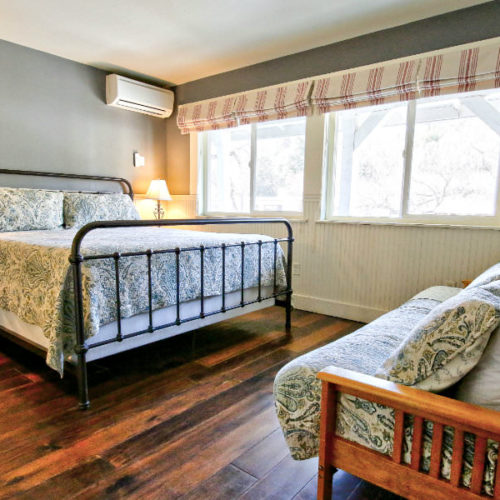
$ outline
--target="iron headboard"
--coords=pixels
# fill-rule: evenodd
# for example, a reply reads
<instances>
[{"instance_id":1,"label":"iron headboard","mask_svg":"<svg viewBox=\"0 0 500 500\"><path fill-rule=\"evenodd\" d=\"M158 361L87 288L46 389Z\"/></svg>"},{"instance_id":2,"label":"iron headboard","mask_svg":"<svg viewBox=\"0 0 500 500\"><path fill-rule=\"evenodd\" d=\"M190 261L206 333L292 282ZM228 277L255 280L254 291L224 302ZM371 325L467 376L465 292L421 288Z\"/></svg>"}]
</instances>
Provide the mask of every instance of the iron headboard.
<instances>
[{"instance_id":1,"label":"iron headboard","mask_svg":"<svg viewBox=\"0 0 500 500\"><path fill-rule=\"evenodd\" d=\"M134 192L131 183L127 179L118 177L92 175L76 174L64 173L46 172L9 169L0 169L0 174L19 175L32 176L76 179L100 181L115 182L120 184L124 193L129 195L133 201L134 198Z\"/></svg>"}]
</instances>

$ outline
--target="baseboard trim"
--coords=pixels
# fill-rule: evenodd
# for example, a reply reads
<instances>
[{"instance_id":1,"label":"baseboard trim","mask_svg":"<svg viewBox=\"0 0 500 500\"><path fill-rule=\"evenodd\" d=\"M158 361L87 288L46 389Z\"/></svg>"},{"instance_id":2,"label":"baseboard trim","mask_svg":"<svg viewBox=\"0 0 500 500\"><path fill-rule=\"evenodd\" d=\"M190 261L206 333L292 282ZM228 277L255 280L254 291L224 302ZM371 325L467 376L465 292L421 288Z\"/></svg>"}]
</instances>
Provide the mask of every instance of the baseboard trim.
<instances>
[{"instance_id":1,"label":"baseboard trim","mask_svg":"<svg viewBox=\"0 0 500 500\"><path fill-rule=\"evenodd\" d=\"M316 297L298 294L293 294L292 299L293 306L297 309L333 316L365 323L372 321L388 311L381 309L365 306Z\"/></svg>"}]
</instances>

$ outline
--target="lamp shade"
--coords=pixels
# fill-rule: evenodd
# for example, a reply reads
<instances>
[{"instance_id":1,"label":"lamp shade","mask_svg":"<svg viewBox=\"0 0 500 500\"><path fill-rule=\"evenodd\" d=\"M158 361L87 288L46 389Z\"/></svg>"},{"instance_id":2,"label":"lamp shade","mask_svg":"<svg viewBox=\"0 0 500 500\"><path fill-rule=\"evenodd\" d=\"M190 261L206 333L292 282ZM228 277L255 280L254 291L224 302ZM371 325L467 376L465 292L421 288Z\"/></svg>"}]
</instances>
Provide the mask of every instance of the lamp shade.
<instances>
[{"instance_id":1,"label":"lamp shade","mask_svg":"<svg viewBox=\"0 0 500 500\"><path fill-rule=\"evenodd\" d=\"M159 200L163 200L167 201L172 199L170 194L165 180L161 179L157 179L151 181L149 188L146 194L146 198L150 199Z\"/></svg>"}]
</instances>

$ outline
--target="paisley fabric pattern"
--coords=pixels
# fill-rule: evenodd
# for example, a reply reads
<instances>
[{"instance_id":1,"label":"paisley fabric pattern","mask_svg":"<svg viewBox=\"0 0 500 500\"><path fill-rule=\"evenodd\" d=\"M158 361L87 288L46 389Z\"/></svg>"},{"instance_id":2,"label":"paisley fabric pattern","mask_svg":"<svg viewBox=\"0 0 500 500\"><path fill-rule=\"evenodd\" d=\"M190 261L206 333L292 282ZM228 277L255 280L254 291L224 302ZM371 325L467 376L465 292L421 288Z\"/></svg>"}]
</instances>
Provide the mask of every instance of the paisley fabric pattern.
<instances>
[{"instance_id":1,"label":"paisley fabric pattern","mask_svg":"<svg viewBox=\"0 0 500 500\"><path fill-rule=\"evenodd\" d=\"M321 385L316 376L319 371L331 365L373 375L386 358L394 351L411 331L414 325L428 314L440 301L420 295L421 298L409 301L397 309L386 314L356 331L332 343L297 358L286 365L277 374L274 386L274 392L278 417L291 453L295 459L306 459L318 454L319 418ZM439 287L442 297L446 298L458 293L459 289L448 287ZM435 287L429 290L428 296L435 297Z\"/></svg>"},{"instance_id":2,"label":"paisley fabric pattern","mask_svg":"<svg viewBox=\"0 0 500 500\"><path fill-rule=\"evenodd\" d=\"M15 188L0 188L0 232L9 231L21 231L34 230L55 229L62 226L63 222L63 193L59 192L35 189Z\"/></svg>"},{"instance_id":3,"label":"paisley fabric pattern","mask_svg":"<svg viewBox=\"0 0 500 500\"><path fill-rule=\"evenodd\" d=\"M406 385L410 385L432 391L439 391L449 387L466 375L478 362L488 342L491 333L500 322L500 281L495 281L485 285L466 289L442 303L418 323L401 345L388 357L377 371L376 376Z\"/></svg>"},{"instance_id":4,"label":"paisley fabric pattern","mask_svg":"<svg viewBox=\"0 0 500 500\"><path fill-rule=\"evenodd\" d=\"M125 194L113 193L105 194L83 193L76 193L66 192L64 195L64 224L66 228L75 227L80 227L90 222L97 221L120 220L139 220L140 217L130 196Z\"/></svg>"},{"instance_id":5,"label":"paisley fabric pattern","mask_svg":"<svg viewBox=\"0 0 500 500\"><path fill-rule=\"evenodd\" d=\"M74 352L74 307L72 274L68 260L71 244L77 229L52 231L37 231L0 234L0 308L15 313L21 320L41 327L50 344L46 362L62 375L64 358ZM94 230L83 239L82 255L91 255L143 251L148 249L159 250L228 244L247 243L244 252L244 288L253 287L258 285L258 246L250 243L260 240L265 242L262 247L261 285L266 286L274 284L274 240L266 236L242 234L224 234L152 227L154 228L119 228ZM100 326L117 320L114 258L104 260L87 260L82 267L84 298L85 337L89 338L97 333ZM122 319L148 310L148 272L146 256L121 257L119 262L121 313ZM174 253L152 255L153 310L176 304L176 270ZM201 294L200 251L196 249L180 253L180 302L198 299ZM222 294L222 250L207 248L204 253L204 297ZM226 248L225 291L229 292L241 289L241 245ZM283 252L278 244L276 282L279 290L286 287L285 266Z\"/></svg>"},{"instance_id":6,"label":"paisley fabric pattern","mask_svg":"<svg viewBox=\"0 0 500 500\"><path fill-rule=\"evenodd\" d=\"M316 377L317 373L330 364L373 376L384 361L412 331L415 325L443 302L458 294L462 289L447 287L433 287L422 292L406 303L356 331L330 344L302 356L285 365L276 376L274 387L275 402L278 418L293 459L302 460L318 455L319 448L319 419L321 392L321 382ZM392 408L341 393L337 406L337 435L385 454L391 454L393 448L394 412ZM489 495L493 494L495 468L498 452L498 442L488 441L487 460L485 471L484 490ZM462 481L465 486L470 485L474 446L474 436L466 435L465 442ZM444 427L442 473L445 478L450 478L453 429ZM423 470L429 471L432 437L432 423L426 421L423 443ZM412 419L405 421L404 461L409 464L411 457Z\"/></svg>"}]
</instances>

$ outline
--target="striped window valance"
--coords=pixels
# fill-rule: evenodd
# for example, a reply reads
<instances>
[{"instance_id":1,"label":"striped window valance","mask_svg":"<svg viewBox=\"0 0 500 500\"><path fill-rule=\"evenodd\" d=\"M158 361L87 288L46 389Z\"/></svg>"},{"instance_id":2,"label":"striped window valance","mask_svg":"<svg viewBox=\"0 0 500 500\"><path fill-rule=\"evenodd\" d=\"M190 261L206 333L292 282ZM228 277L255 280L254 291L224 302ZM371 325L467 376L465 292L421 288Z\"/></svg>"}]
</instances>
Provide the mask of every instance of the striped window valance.
<instances>
[{"instance_id":1,"label":"striped window valance","mask_svg":"<svg viewBox=\"0 0 500 500\"><path fill-rule=\"evenodd\" d=\"M500 45L496 44L470 48L426 57L422 59L418 82L420 94L423 97L495 88L500 87Z\"/></svg>"},{"instance_id":2,"label":"striped window valance","mask_svg":"<svg viewBox=\"0 0 500 500\"><path fill-rule=\"evenodd\" d=\"M274 120L307 115L312 111L310 104L310 94L312 87L312 79L308 79L264 88L179 106L177 122L182 134L207 130L213 130L260 121Z\"/></svg>"},{"instance_id":3,"label":"striped window valance","mask_svg":"<svg viewBox=\"0 0 500 500\"><path fill-rule=\"evenodd\" d=\"M220 128L229 128L239 125L233 111L235 100L235 96L225 96L227 97L216 98L179 106L179 111L177 117L177 123L182 134L194 132L201 132L207 130L216 130Z\"/></svg>"},{"instance_id":4,"label":"striped window valance","mask_svg":"<svg viewBox=\"0 0 500 500\"><path fill-rule=\"evenodd\" d=\"M496 39L496 43L464 48L456 47L452 49L393 62L383 63L379 65L317 77L314 81L314 87L311 98L311 104L317 113L324 113L332 111L426 97L500 87L500 41Z\"/></svg>"},{"instance_id":5,"label":"striped window valance","mask_svg":"<svg viewBox=\"0 0 500 500\"><path fill-rule=\"evenodd\" d=\"M310 93L312 86L312 80L305 80L282 85L269 87L239 94L235 97L234 113L240 124L246 124L254 122L281 119L300 116L305 116L311 112L310 101Z\"/></svg>"},{"instance_id":6,"label":"striped window valance","mask_svg":"<svg viewBox=\"0 0 500 500\"><path fill-rule=\"evenodd\" d=\"M322 113L356 107L381 104L389 102L415 99L417 92L417 81L418 61L413 60L392 64L383 64L379 66L367 69L360 69L348 72L336 73L315 79L314 88L311 98L311 103L317 112Z\"/></svg>"},{"instance_id":7,"label":"striped window valance","mask_svg":"<svg viewBox=\"0 0 500 500\"><path fill-rule=\"evenodd\" d=\"M366 106L376 105L397 101L405 101L419 98L500 87L500 37L487 41L425 54L408 58L320 76L312 78L254 90L179 106L177 122L182 133L186 133L232 127L242 124L300 116Z\"/></svg>"}]
</instances>

